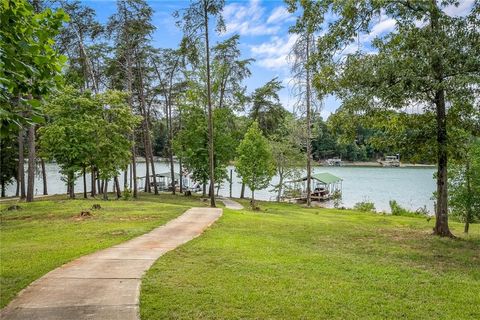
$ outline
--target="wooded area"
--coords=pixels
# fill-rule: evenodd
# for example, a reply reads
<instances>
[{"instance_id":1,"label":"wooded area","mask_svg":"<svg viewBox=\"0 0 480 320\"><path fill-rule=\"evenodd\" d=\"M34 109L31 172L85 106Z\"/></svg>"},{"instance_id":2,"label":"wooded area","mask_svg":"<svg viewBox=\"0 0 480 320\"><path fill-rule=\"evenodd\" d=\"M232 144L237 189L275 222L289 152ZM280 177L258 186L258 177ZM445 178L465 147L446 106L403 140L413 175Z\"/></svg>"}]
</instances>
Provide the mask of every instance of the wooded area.
<instances>
[{"instance_id":1,"label":"wooded area","mask_svg":"<svg viewBox=\"0 0 480 320\"><path fill-rule=\"evenodd\" d=\"M282 79L274 78L249 93L244 81L250 76L253 60L241 53L241 36L221 37L226 28L222 16L224 0L199 0L188 3L173 15L184 37L175 49L154 47L152 35L156 27L152 9L145 0L118 0L116 12L104 24L98 21L94 10L78 0L6 0L1 2L0 22L1 142L0 181L3 198L7 186L16 182L16 196L33 202L37 167L44 180L43 194L48 194L45 161L56 161L65 176L68 196L75 197L75 182L83 177L84 197L101 195L107 200L109 182L114 185L118 197L137 197L139 190L159 194L155 161L160 157L169 158L171 180L186 172L203 185L203 196L209 195L211 206L215 206L215 187L228 179L227 166L236 161L243 182L253 190L266 187L275 171L281 182L275 188L281 195L283 182L294 176L298 168L306 170L308 189L314 162L333 157L356 161L374 160L384 155L400 153L405 161L437 164L436 218L435 235L452 236L448 226L448 186L454 190L466 180L466 194L472 195L478 187L478 153L474 146L480 135L479 85L480 79L480 3L476 2L466 16L452 18L442 8L456 1L366 1L338 3L334 1L285 1L289 11L297 17L289 31L297 37L289 57L294 85L295 109L287 110L277 94L283 88ZM396 30L372 41L375 54L358 51L348 54L341 52L361 34L371 32L373 18L381 15L394 17ZM466 214L466 221L473 222L479 201L468 195L467 207L458 204L464 197L456 194L451 206ZM343 103L326 121L319 115L327 95L336 95ZM145 185L139 186L136 171L138 156L146 162ZM247 159L258 146L257 158ZM419 106L416 113L407 109L412 105ZM331 14L337 18L332 23L326 23ZM309 207L311 190L307 189L307 203ZM86 181L86 172L92 175L91 181ZM120 172L124 173L124 181L119 181ZM447 170L452 165L450 180ZM175 172L176 160L180 168ZM183 191L181 178L179 192Z\"/></svg>"}]
</instances>

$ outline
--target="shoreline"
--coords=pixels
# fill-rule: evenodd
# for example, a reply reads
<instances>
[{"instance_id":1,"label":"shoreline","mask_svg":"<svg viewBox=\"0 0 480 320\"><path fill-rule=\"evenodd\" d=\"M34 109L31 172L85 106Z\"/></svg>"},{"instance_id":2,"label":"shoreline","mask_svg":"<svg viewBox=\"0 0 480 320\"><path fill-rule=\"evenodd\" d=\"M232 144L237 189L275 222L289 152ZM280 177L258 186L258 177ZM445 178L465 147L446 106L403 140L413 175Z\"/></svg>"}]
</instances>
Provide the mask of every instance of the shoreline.
<instances>
[{"instance_id":1,"label":"shoreline","mask_svg":"<svg viewBox=\"0 0 480 320\"><path fill-rule=\"evenodd\" d=\"M379 162L369 161L360 162L360 161L356 162L352 161L342 161L342 165L340 166L330 166L324 162L317 162L313 165L315 166L322 167L377 167L382 168L383 166ZM436 168L436 165L432 164L428 164L406 163L402 163L401 162L400 167L384 167L387 168Z\"/></svg>"}]
</instances>

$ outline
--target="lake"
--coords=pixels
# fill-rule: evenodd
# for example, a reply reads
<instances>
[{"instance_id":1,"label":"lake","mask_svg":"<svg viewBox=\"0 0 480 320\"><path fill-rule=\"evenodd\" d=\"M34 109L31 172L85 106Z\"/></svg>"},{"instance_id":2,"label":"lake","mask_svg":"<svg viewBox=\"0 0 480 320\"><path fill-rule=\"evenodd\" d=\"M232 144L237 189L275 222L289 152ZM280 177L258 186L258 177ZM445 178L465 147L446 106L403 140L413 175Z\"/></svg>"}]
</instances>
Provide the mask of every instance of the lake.
<instances>
[{"instance_id":1,"label":"lake","mask_svg":"<svg viewBox=\"0 0 480 320\"><path fill-rule=\"evenodd\" d=\"M395 200L404 207L413 210L426 206L429 212L434 213L434 203L431 198L436 186L433 176L435 168L393 168L371 167L314 167L314 173L323 172L328 172L343 179L343 188L341 205L349 208L354 206L356 202L367 201L375 203L376 211L390 211L389 200ZM59 194L66 193L66 187L58 168L57 164L46 164L48 188L49 194ZM255 191L255 198L262 200L274 200L276 195L270 188ZM234 197L239 197L241 188L240 180L234 172L232 192ZM155 162L156 173L169 172L168 162ZM42 178L38 176L35 182L35 194L42 194ZM224 182L218 194L225 196L229 196L229 184ZM137 176L145 176L145 163L137 163ZM83 192L83 183L81 177L77 181L75 192ZM15 194L16 184L7 187L7 197ZM278 183L278 177L274 177L271 182L272 186ZM245 196L252 195L247 187ZM325 206L333 206L333 202L326 202ZM88 174L87 186L89 187L90 176ZM120 176L120 184L123 184L123 178ZM112 181L108 185L112 189ZM178 164L175 171L178 172ZM234 170L234 166L228 169Z\"/></svg>"}]
</instances>

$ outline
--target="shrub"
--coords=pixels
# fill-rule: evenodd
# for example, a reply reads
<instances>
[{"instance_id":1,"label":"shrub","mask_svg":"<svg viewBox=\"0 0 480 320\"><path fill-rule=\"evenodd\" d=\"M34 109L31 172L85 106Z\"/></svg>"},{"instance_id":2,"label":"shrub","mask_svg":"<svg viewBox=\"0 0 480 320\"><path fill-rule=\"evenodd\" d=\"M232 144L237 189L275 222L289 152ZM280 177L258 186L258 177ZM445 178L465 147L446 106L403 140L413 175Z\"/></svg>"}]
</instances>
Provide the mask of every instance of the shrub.
<instances>
[{"instance_id":1,"label":"shrub","mask_svg":"<svg viewBox=\"0 0 480 320\"><path fill-rule=\"evenodd\" d=\"M123 192L122 195L123 200L131 200L133 196L132 190L131 189L126 187Z\"/></svg>"},{"instance_id":2,"label":"shrub","mask_svg":"<svg viewBox=\"0 0 480 320\"><path fill-rule=\"evenodd\" d=\"M397 216L424 216L428 215L428 211L426 207L422 207L418 209L415 211L411 211L400 206L396 201L397 200L390 200L389 202L391 210L391 214Z\"/></svg>"},{"instance_id":3,"label":"shrub","mask_svg":"<svg viewBox=\"0 0 480 320\"><path fill-rule=\"evenodd\" d=\"M373 202L363 201L364 202L359 202L354 205L354 209L359 211L366 212L375 212L375 206Z\"/></svg>"}]
</instances>

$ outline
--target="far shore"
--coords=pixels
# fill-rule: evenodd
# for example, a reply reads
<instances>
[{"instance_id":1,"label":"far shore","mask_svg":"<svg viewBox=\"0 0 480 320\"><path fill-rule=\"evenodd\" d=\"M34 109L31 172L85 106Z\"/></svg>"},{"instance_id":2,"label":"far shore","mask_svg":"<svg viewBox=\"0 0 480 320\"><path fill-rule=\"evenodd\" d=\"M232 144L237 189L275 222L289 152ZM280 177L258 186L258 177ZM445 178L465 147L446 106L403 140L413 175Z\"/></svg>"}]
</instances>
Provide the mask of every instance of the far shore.
<instances>
[{"instance_id":1,"label":"far shore","mask_svg":"<svg viewBox=\"0 0 480 320\"><path fill-rule=\"evenodd\" d=\"M381 163L374 161L342 161L342 166L349 167L382 167ZM421 168L434 168L437 166L432 164L410 163L401 163L400 166L402 168L406 167L408 168L412 167ZM324 160L313 161L313 166L322 167L329 167ZM169 159L164 157L154 157L154 161L165 162L169 162ZM136 163L144 163L146 158L141 157L136 157ZM177 163L178 159L174 157L174 162ZM231 165L235 165L234 162L231 162Z\"/></svg>"},{"instance_id":2,"label":"far shore","mask_svg":"<svg viewBox=\"0 0 480 320\"><path fill-rule=\"evenodd\" d=\"M371 161L363 161L359 162L349 161L342 161L342 166L351 167L382 167L382 166L379 162ZM428 168L435 168L436 166L437 165L429 164L407 163L401 163L400 166L401 168L406 167ZM316 163L317 166L326 167L330 167L325 162L321 161L322 162Z\"/></svg>"}]
</instances>

